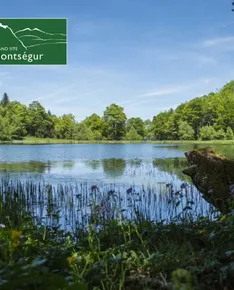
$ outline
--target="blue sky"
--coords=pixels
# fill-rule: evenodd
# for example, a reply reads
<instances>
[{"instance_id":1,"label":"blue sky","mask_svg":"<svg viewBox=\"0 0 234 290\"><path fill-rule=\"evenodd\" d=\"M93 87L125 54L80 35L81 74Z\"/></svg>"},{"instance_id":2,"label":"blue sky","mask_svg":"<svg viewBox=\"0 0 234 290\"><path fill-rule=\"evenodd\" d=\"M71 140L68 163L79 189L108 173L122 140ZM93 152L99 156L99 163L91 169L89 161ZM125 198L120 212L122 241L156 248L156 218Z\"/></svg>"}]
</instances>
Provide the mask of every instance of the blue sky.
<instances>
[{"instance_id":1,"label":"blue sky","mask_svg":"<svg viewBox=\"0 0 234 290\"><path fill-rule=\"evenodd\" d=\"M64 17L68 18L68 66L0 66L0 94L7 92L11 100L18 100L23 103L28 104L34 100L38 100L47 109L58 115L65 113L73 113L78 121L95 112L102 115L106 107L112 103L116 103L124 107L127 117L134 117L139 116L145 119L150 118L162 111L172 108L183 102L219 89L227 82L234 79L234 14L231 10L231 0L134 0L65 0L18 1L5 1L1 5L1 17Z\"/></svg>"}]
</instances>

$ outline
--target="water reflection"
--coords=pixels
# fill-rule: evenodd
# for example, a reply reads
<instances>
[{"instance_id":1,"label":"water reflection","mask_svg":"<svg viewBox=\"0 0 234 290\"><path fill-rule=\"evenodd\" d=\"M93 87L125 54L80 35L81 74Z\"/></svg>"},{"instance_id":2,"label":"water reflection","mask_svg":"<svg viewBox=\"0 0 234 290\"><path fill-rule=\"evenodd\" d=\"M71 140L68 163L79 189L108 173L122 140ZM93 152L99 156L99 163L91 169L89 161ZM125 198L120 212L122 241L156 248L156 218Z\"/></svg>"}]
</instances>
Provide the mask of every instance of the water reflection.
<instances>
[{"instance_id":1,"label":"water reflection","mask_svg":"<svg viewBox=\"0 0 234 290\"><path fill-rule=\"evenodd\" d=\"M187 176L182 173L182 170L188 166L187 160L184 158L168 158L164 159L154 159L153 162L153 166L159 170L159 171L168 173L172 175L172 174L176 175L179 179L185 181L190 182L191 179Z\"/></svg>"},{"instance_id":2,"label":"water reflection","mask_svg":"<svg viewBox=\"0 0 234 290\"><path fill-rule=\"evenodd\" d=\"M103 167L103 171L107 177L115 178L117 177L121 177L124 173L126 166L126 161L123 159L117 159L111 158L113 159L103 159L101 162L101 163Z\"/></svg>"},{"instance_id":3,"label":"water reflection","mask_svg":"<svg viewBox=\"0 0 234 290\"><path fill-rule=\"evenodd\" d=\"M99 160L86 160L88 161L84 161L84 164L88 167L92 168L92 170L95 170L93 171L100 169L101 165Z\"/></svg>"},{"instance_id":4,"label":"water reflection","mask_svg":"<svg viewBox=\"0 0 234 290\"><path fill-rule=\"evenodd\" d=\"M49 159L47 162L34 161L24 162L0 162L0 173L40 173L42 174L51 173L52 169L57 167L58 168L62 168L71 170L75 167L75 162L73 161L56 162L58 161L51 162Z\"/></svg>"},{"instance_id":5,"label":"water reflection","mask_svg":"<svg viewBox=\"0 0 234 290\"><path fill-rule=\"evenodd\" d=\"M138 168L142 165L143 161L144 160L138 159L129 159L128 161L127 159L127 164L128 162L129 166L134 167L138 167Z\"/></svg>"},{"instance_id":6,"label":"water reflection","mask_svg":"<svg viewBox=\"0 0 234 290\"><path fill-rule=\"evenodd\" d=\"M50 161L46 162L30 161L28 162L11 162L13 163L1 162L0 165L0 172L3 173L3 172L8 173L24 173L22 172L44 173L47 171L49 172L51 168L52 165Z\"/></svg>"},{"instance_id":7,"label":"water reflection","mask_svg":"<svg viewBox=\"0 0 234 290\"><path fill-rule=\"evenodd\" d=\"M31 213L31 216L44 225L57 227L61 226L64 230L75 230L76 227L83 227L88 225L90 220L94 217L96 221L101 221L110 215L115 219L120 217L126 219L134 219L140 216L156 221L161 221L170 222L178 217L183 218L197 218L200 216L207 216L212 217L214 208L207 203L192 185L187 185L182 187L182 183L177 186L170 186L159 184L152 186L133 186L129 192L129 186L123 185L94 184L85 182L78 182L60 183L56 185L52 185L42 180L19 180L5 177L0 179L2 189L0 193L0 200L5 201L1 203L3 213L0 217L0 223L5 223L5 216L10 214L11 218L17 223L26 211ZM8 192L13 192L13 195L9 195Z\"/></svg>"},{"instance_id":8,"label":"water reflection","mask_svg":"<svg viewBox=\"0 0 234 290\"><path fill-rule=\"evenodd\" d=\"M166 217L170 219L179 213L190 201L194 202L193 212L205 215L209 205L202 199L200 194L191 183L189 177L185 176L181 171L188 165L183 152L196 148L205 147L200 144L162 144L158 145L150 144L108 145L96 144L83 145L29 146L0 146L0 174L9 173L9 182L15 178L20 179L24 184L26 194L29 187L25 181L30 176L30 182L35 183L36 178L40 185L35 192L35 198L28 200L28 208L34 207L34 200L38 199L36 203L36 215L44 216L47 206L47 187L44 182L49 183L54 189L51 203L55 211L60 210L65 224L68 213L72 212L72 222L80 214L78 219L82 220L83 216L90 212L90 202L94 200L100 204L109 191L114 191L113 199L113 205L117 204L130 218L134 217L135 209L156 220ZM189 183L187 188L183 189L184 199L181 207L176 207L177 213L172 205L179 203L177 197L167 188L166 184L174 184L174 193L182 190L180 185L185 181ZM218 152L226 155L230 158L234 158L233 145L214 145L213 148ZM94 194L90 191L93 185L98 186L100 192ZM127 193L130 186L134 189L133 194ZM60 190L60 183L64 188ZM173 203L168 203L173 198ZM71 208L67 208L68 203ZM27 172L27 178L24 177ZM43 195L41 190L43 186Z\"/></svg>"},{"instance_id":9,"label":"water reflection","mask_svg":"<svg viewBox=\"0 0 234 290\"><path fill-rule=\"evenodd\" d=\"M201 144L184 144L137 144L113 145L103 144L61 145L13 146L9 145L0 147L0 174L20 175L26 172L30 177L34 177L39 173L42 177L55 182L74 180L90 181L94 182L99 181L106 183L116 182L124 184L149 184L163 182L171 182L190 181L190 179L181 172L187 166L187 162L184 157L184 151L205 147ZM211 146L218 152L226 155L230 158L234 158L234 146L216 144Z\"/></svg>"},{"instance_id":10,"label":"water reflection","mask_svg":"<svg viewBox=\"0 0 234 290\"><path fill-rule=\"evenodd\" d=\"M72 170L74 168L75 164L75 162L73 161L64 161L63 163L62 161L62 166L63 168ZM61 164L61 162L55 162L55 164Z\"/></svg>"},{"instance_id":11,"label":"water reflection","mask_svg":"<svg viewBox=\"0 0 234 290\"><path fill-rule=\"evenodd\" d=\"M5 162L0 163L0 173L3 174L7 173L10 174L17 174L21 175L25 173L32 177L39 173L45 179L53 181L53 183L59 182L65 179L69 182L69 178L74 180L85 180L90 182L102 181L108 183L115 182L125 184L131 184L133 183L137 185L173 182L176 183L180 181L189 181L188 177L182 174L182 170L186 167L187 161L183 158L150 159L144 159L136 158L132 159L114 158L109 159L95 160L74 160L38 162L39 161L19 162L13 162L9 163Z\"/></svg>"}]
</instances>

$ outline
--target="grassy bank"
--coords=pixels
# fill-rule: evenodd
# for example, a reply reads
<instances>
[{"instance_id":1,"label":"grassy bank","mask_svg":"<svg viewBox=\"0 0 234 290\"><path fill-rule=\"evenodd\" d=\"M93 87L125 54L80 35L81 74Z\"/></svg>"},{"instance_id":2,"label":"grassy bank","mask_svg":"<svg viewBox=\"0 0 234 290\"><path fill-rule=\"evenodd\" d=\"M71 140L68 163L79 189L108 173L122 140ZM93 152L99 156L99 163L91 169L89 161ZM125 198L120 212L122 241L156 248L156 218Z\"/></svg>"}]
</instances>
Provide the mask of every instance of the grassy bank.
<instances>
[{"instance_id":1,"label":"grassy bank","mask_svg":"<svg viewBox=\"0 0 234 290\"><path fill-rule=\"evenodd\" d=\"M142 289L171 289L182 290L233 289L234 279L233 233L234 229L233 217L223 217L215 222L205 218L201 218L196 222L182 220L165 225L161 223L154 223L139 216L136 220L129 222L113 219L98 221L93 220L88 227L78 229L73 233L65 232L53 227L36 226L30 221L30 217L24 216L24 223L17 227L13 225L1 225L0 233L1 289L11 290L20 289L79 289L83 290L88 289L113 290L127 289L131 290Z\"/></svg>"},{"instance_id":2,"label":"grassy bank","mask_svg":"<svg viewBox=\"0 0 234 290\"><path fill-rule=\"evenodd\" d=\"M211 140L207 141L195 140L169 140L161 141L163 140L149 141L117 141L110 141L106 140L96 141L95 140L91 141L83 140L85 141L79 140L72 140L62 139L46 138L26 137L22 140L6 141L0 141L0 144L140 144L144 143L155 144L205 144L209 145L216 144L221 144L232 145L234 144L234 140Z\"/></svg>"},{"instance_id":3,"label":"grassy bank","mask_svg":"<svg viewBox=\"0 0 234 290\"><path fill-rule=\"evenodd\" d=\"M22 140L4 141L0 141L0 144L116 144L114 143L120 144L139 143L144 143L140 141L104 141L106 140L97 141L93 140L91 141L83 140L85 141L79 140L72 140L64 139L46 138L26 137Z\"/></svg>"},{"instance_id":4,"label":"grassy bank","mask_svg":"<svg viewBox=\"0 0 234 290\"><path fill-rule=\"evenodd\" d=\"M49 289L75 289L118 290L122 289L133 290L159 289L168 290L220 290L232 290L234 283L234 219L233 215L206 217L201 215L194 219L193 215L184 213L192 211L192 204L197 202L195 198L191 202L191 195L178 214L168 221L162 220L155 221L144 215L139 204L132 203L132 210L128 206L125 210L118 207L119 202L118 197L113 191L99 190L95 187L86 190L83 186L76 186L69 184L58 186L55 192L50 185L42 184L37 185L32 181L14 181L10 179L5 179L1 181L0 200L0 289L10 290L21 289L35 289L40 290ZM157 206L162 207L169 213L177 209L182 201L181 193L187 193L184 188L183 191L175 193L168 201L168 206L164 206L158 201ZM75 218L82 217L73 229L62 230L59 218L61 214L66 222L74 222ZM126 217L125 212L134 210L135 214L130 219ZM149 204L147 197L153 194L148 188L144 200ZM133 198L133 192L128 196ZM65 206L65 213L61 210Z\"/></svg>"}]
</instances>

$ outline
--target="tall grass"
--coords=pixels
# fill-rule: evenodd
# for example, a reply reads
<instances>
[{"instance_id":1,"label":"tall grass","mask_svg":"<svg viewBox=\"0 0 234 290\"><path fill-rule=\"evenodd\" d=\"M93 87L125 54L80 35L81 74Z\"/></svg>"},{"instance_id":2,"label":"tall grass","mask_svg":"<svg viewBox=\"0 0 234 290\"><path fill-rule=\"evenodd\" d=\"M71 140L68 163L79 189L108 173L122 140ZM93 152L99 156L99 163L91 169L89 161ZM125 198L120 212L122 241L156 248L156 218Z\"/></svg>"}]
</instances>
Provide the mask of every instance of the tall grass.
<instances>
[{"instance_id":1,"label":"tall grass","mask_svg":"<svg viewBox=\"0 0 234 290\"><path fill-rule=\"evenodd\" d=\"M130 186L113 184L71 183L49 184L42 180L13 180L9 177L5 177L1 179L0 198L0 289L10 290L17 289L42 289L119 290L151 289L174 290L233 289L234 281L234 242L233 238L234 222L232 215L220 217L203 199L192 185L185 183L174 185L170 183L144 186Z\"/></svg>"},{"instance_id":2,"label":"tall grass","mask_svg":"<svg viewBox=\"0 0 234 290\"><path fill-rule=\"evenodd\" d=\"M59 227L65 230L74 230L78 227L83 226L87 226L95 214L99 219L119 218L126 220L133 220L140 216L152 221L169 223L178 217L185 219L196 219L200 216L206 216L210 218L214 217L214 208L207 203L193 185L183 182L175 187L171 183L165 184L161 183L153 185L142 186L131 185L133 186L111 184L109 185L100 183L96 184L85 182L78 183L74 182L67 182L55 184L50 184L42 180L37 181L33 179L23 180L13 180L8 177L3 177L0 182L0 223L7 223L8 216L16 225L24 222L21 218L26 212L33 216L34 220L48 226Z\"/></svg>"}]
</instances>

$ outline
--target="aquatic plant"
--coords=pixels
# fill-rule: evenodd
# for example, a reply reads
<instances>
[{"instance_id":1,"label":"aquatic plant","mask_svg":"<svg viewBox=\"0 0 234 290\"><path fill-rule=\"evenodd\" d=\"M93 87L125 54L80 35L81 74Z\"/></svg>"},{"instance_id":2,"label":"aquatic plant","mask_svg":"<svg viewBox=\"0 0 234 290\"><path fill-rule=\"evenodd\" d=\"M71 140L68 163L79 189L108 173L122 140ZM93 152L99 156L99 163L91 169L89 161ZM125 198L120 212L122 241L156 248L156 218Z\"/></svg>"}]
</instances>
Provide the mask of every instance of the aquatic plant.
<instances>
[{"instance_id":1,"label":"aquatic plant","mask_svg":"<svg viewBox=\"0 0 234 290\"><path fill-rule=\"evenodd\" d=\"M0 223L6 224L10 222L16 226L22 224L26 215L32 215L35 222L49 226L60 227L65 230L73 230L78 226L84 226L89 224L93 219L97 220L115 218L134 220L139 213L145 218L159 222L164 220L168 223L174 220L177 216L195 219L201 216L214 216L214 209L207 203L202 198L194 186L185 182L175 186L170 183L161 183L145 186L110 184L94 184L86 182L76 183L76 182L52 184L46 183L44 180L26 179L17 180L6 177L1 178L0 199Z\"/></svg>"}]
</instances>

